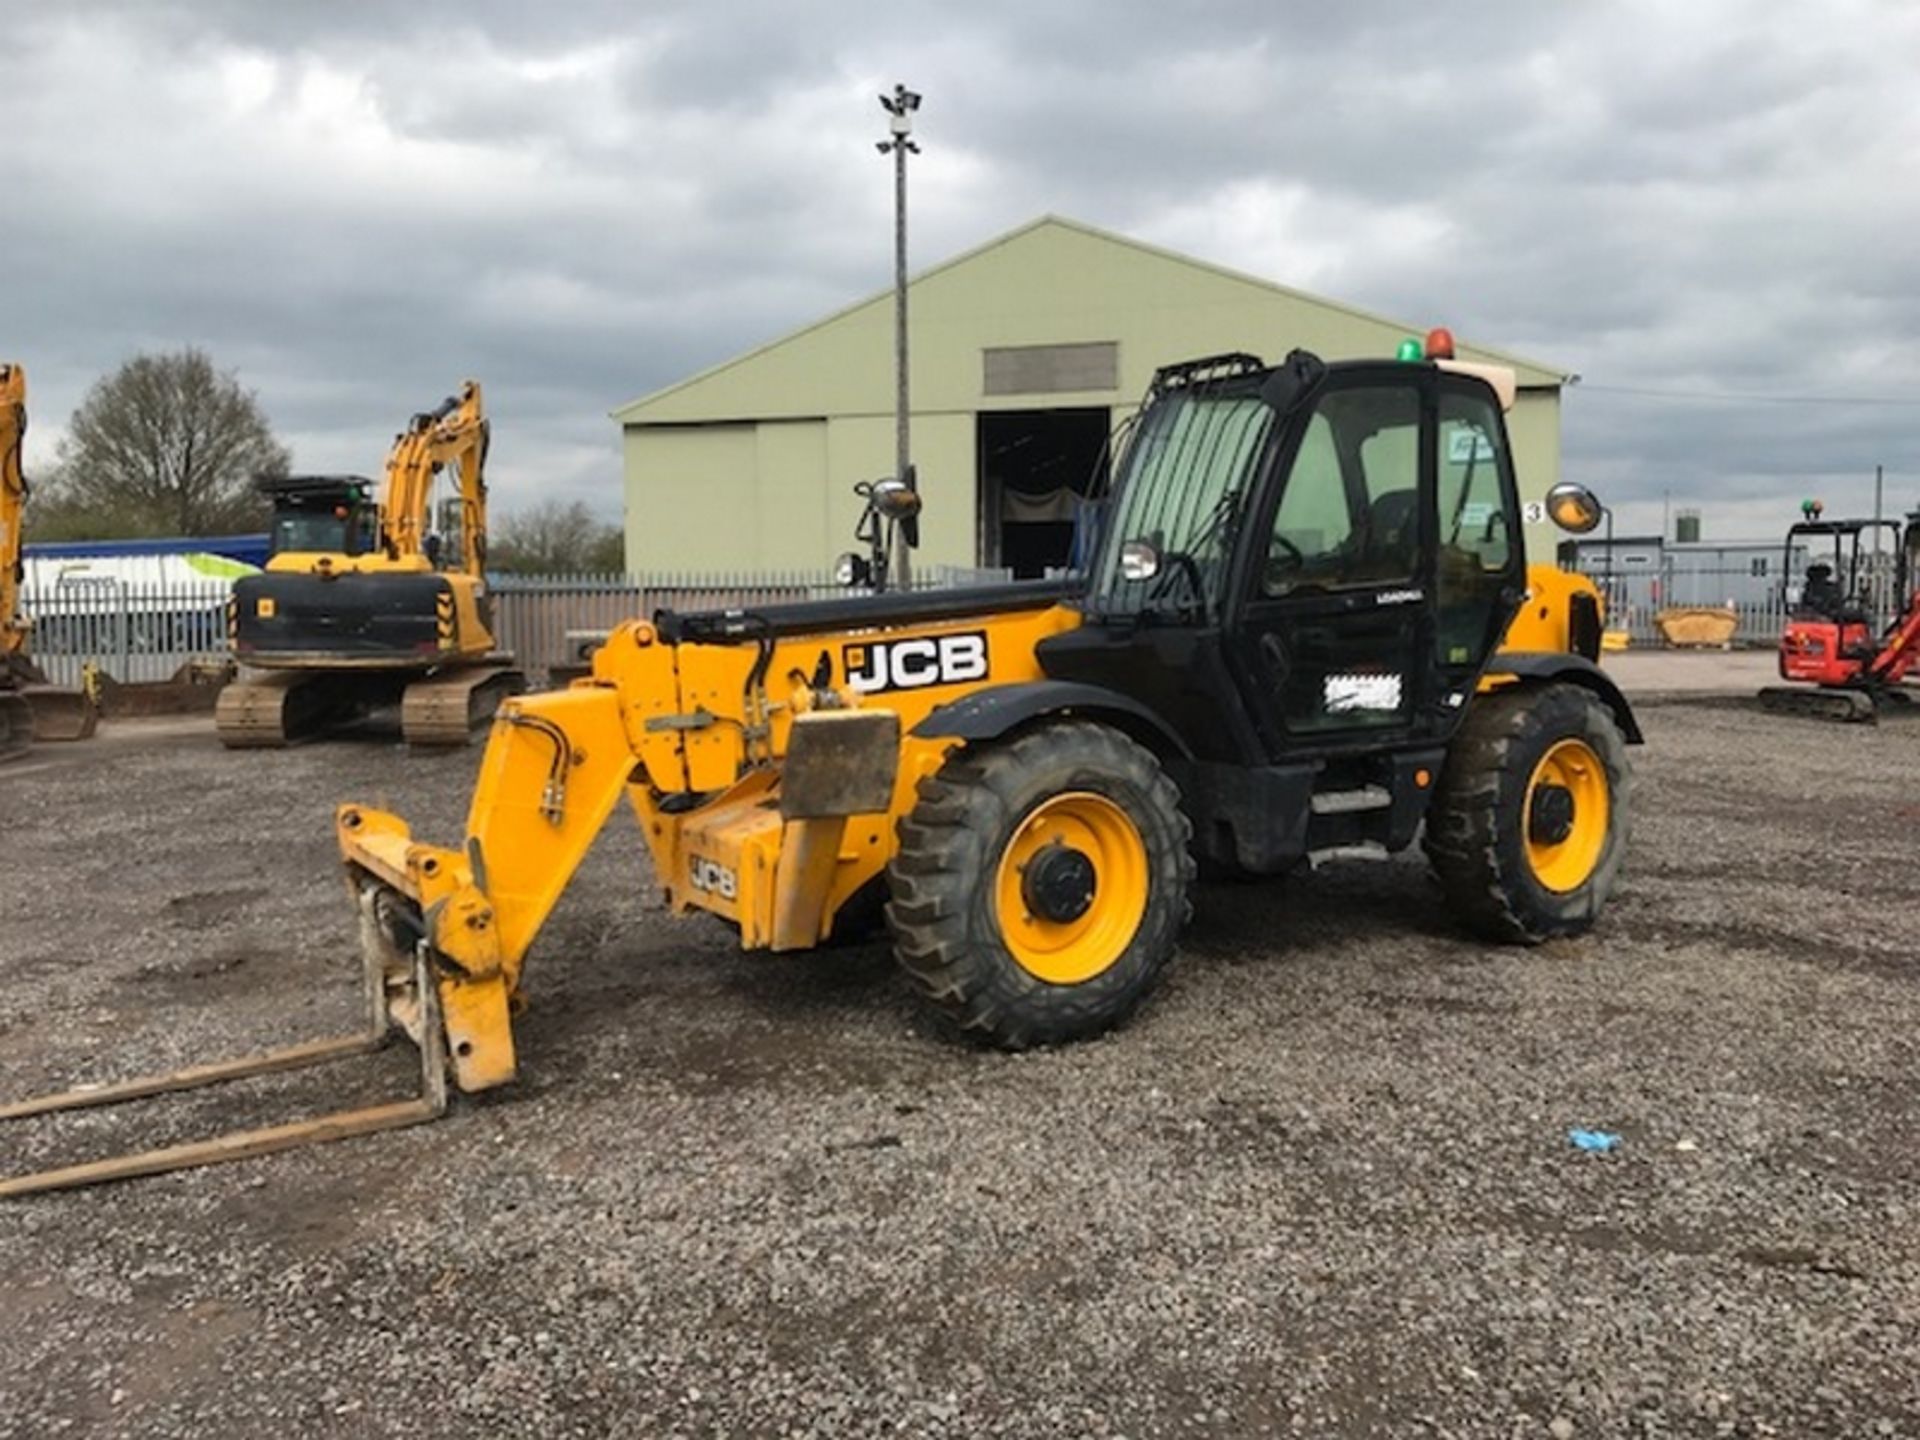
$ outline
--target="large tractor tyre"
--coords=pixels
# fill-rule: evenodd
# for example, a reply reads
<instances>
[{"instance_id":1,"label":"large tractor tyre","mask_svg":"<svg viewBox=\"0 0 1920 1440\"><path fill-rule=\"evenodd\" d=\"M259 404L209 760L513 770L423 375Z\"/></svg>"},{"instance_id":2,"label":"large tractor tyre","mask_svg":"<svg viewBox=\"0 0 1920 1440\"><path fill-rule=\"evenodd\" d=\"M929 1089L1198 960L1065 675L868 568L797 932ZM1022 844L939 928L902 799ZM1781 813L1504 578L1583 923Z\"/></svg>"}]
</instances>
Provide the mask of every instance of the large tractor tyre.
<instances>
[{"instance_id":1,"label":"large tractor tyre","mask_svg":"<svg viewBox=\"0 0 1920 1440\"><path fill-rule=\"evenodd\" d=\"M1593 925L1613 888L1627 845L1631 773L1625 742L1606 703L1581 686L1558 683L1485 695L1475 700L1448 753L1426 820L1425 851L1453 910L1476 932L1499 941L1529 944L1585 932Z\"/></svg>"},{"instance_id":2,"label":"large tractor tyre","mask_svg":"<svg viewBox=\"0 0 1920 1440\"><path fill-rule=\"evenodd\" d=\"M1088 1039L1120 1023L1151 990L1174 955L1178 933L1190 915L1190 830L1175 788L1152 754L1120 733L1092 722L1048 723L1009 740L960 750L920 786L917 805L900 825L900 847L890 867L888 916L898 960L935 1009L963 1031L1009 1050Z\"/></svg>"}]
</instances>

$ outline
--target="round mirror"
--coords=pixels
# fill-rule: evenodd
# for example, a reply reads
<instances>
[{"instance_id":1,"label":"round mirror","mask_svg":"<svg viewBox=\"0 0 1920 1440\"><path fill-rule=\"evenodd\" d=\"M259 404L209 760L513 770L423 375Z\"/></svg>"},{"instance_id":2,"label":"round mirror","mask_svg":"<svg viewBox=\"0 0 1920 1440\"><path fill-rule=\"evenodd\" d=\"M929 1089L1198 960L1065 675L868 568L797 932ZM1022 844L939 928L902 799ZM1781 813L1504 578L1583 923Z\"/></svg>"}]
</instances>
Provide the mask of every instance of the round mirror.
<instances>
[{"instance_id":1,"label":"round mirror","mask_svg":"<svg viewBox=\"0 0 1920 1440\"><path fill-rule=\"evenodd\" d=\"M1605 508L1593 493L1584 486L1574 482L1563 482L1551 488L1545 498L1545 508L1552 521L1561 528L1575 534L1583 534L1591 531L1599 525L1605 514Z\"/></svg>"},{"instance_id":2,"label":"round mirror","mask_svg":"<svg viewBox=\"0 0 1920 1440\"><path fill-rule=\"evenodd\" d=\"M921 495L899 479L889 477L874 481L870 491L870 502L878 512L890 519L899 520L918 514L921 507Z\"/></svg>"}]
</instances>

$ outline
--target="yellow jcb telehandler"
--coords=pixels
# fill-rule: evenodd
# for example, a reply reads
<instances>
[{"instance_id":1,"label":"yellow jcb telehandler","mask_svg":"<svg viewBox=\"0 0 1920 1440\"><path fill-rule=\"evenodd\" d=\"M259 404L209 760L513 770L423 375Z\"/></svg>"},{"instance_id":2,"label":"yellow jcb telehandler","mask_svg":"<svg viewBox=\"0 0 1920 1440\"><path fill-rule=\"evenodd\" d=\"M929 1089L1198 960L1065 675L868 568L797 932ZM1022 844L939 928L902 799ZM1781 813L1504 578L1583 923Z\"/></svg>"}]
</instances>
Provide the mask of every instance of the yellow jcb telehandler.
<instances>
[{"instance_id":1,"label":"yellow jcb telehandler","mask_svg":"<svg viewBox=\"0 0 1920 1440\"><path fill-rule=\"evenodd\" d=\"M524 677L497 648L485 578L487 422L479 384L471 381L435 409L415 416L393 444L377 504L371 482L354 476L298 476L261 482L273 505L270 559L263 573L236 582L228 613L232 654L248 670L221 692L216 711L217 733L228 748L275 747L316 736L383 705L399 702L403 736L411 744L467 744L475 726L490 718L502 699L525 689ZM433 480L447 470L456 479L459 520L453 543L430 531Z\"/></svg>"},{"instance_id":2,"label":"yellow jcb telehandler","mask_svg":"<svg viewBox=\"0 0 1920 1440\"><path fill-rule=\"evenodd\" d=\"M420 1044L427 1090L420 1100L12 1181L13 1193L149 1172L425 1119L444 1105L446 1082L473 1092L512 1081L524 960L544 921L617 804L633 807L670 907L723 916L749 950L806 951L880 898L900 965L931 1007L960 1030L1009 1049L1074 1041L1113 1027L1148 995L1175 954L1197 859L1259 876L1333 858L1389 855L1421 835L1441 887L1464 923L1484 937L1523 944L1587 931L1614 887L1626 845L1632 710L1595 661L1603 621L1596 591L1584 578L1526 564L1504 414L1515 393L1512 372L1454 362L1441 332L1405 360L1326 363L1298 350L1278 367L1238 353L1162 368L1118 456L1090 567L1079 582L850 598L626 621L594 655L591 675L560 691L508 700L495 721L460 844L418 842L399 817L357 802L337 810L337 835L363 938L369 1028L325 1053L374 1044L395 1025ZM307 1050L28 1103L17 1114L119 1098L313 1059ZM1560 486L1547 504L1568 528L1591 529L1601 510L1579 486ZM916 492L889 480L870 486L869 504L894 520L918 508Z\"/></svg>"},{"instance_id":3,"label":"yellow jcb telehandler","mask_svg":"<svg viewBox=\"0 0 1920 1440\"><path fill-rule=\"evenodd\" d=\"M23 449L27 421L25 368L16 363L0 363L0 761L24 754L34 740L80 740L94 735L100 711L93 691L52 686L29 656L29 625L19 609L24 577L24 513L30 490L24 474Z\"/></svg>"}]
</instances>

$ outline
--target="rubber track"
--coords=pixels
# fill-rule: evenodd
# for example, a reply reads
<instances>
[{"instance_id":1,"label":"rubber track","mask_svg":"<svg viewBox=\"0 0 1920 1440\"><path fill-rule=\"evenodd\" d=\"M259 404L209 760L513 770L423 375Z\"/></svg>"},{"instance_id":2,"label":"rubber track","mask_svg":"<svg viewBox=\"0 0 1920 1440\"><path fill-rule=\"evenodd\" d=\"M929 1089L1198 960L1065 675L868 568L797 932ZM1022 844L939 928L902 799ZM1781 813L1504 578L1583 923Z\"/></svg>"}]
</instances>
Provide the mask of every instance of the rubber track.
<instances>
[{"instance_id":1,"label":"rubber track","mask_svg":"<svg viewBox=\"0 0 1920 1440\"><path fill-rule=\"evenodd\" d=\"M511 695L525 691L525 675L507 666L492 665L445 671L408 685L402 700L402 732L407 743L417 745L467 745L476 727L490 721L501 703Z\"/></svg>"},{"instance_id":2,"label":"rubber track","mask_svg":"<svg viewBox=\"0 0 1920 1440\"><path fill-rule=\"evenodd\" d=\"M223 687L215 702L215 728L225 748L277 748L314 738L325 729L330 717L313 706L316 690L336 681L324 672L276 672L238 676Z\"/></svg>"}]
</instances>

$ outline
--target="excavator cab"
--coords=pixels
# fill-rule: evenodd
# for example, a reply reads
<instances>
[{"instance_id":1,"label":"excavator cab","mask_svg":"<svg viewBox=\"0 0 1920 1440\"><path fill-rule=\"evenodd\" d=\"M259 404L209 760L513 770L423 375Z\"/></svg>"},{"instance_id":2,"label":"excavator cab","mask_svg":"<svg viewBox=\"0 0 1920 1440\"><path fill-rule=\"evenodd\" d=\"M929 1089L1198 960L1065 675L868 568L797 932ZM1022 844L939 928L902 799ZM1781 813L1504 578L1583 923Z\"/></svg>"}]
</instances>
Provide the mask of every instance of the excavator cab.
<instances>
[{"instance_id":1,"label":"excavator cab","mask_svg":"<svg viewBox=\"0 0 1920 1440\"><path fill-rule=\"evenodd\" d=\"M1787 534L1783 567L1786 611L1795 618L1859 627L1876 634L1890 619L1905 597L1901 581L1905 568L1898 520L1845 519L1825 520L1815 517L1792 525ZM1808 558L1803 571L1797 573L1796 556L1803 550Z\"/></svg>"},{"instance_id":2,"label":"excavator cab","mask_svg":"<svg viewBox=\"0 0 1920 1440\"><path fill-rule=\"evenodd\" d=\"M269 570L310 569L316 556L352 557L372 553L379 548L377 507L373 501L374 483L360 476L298 476L290 477L263 477L256 486L271 502Z\"/></svg>"}]
</instances>

